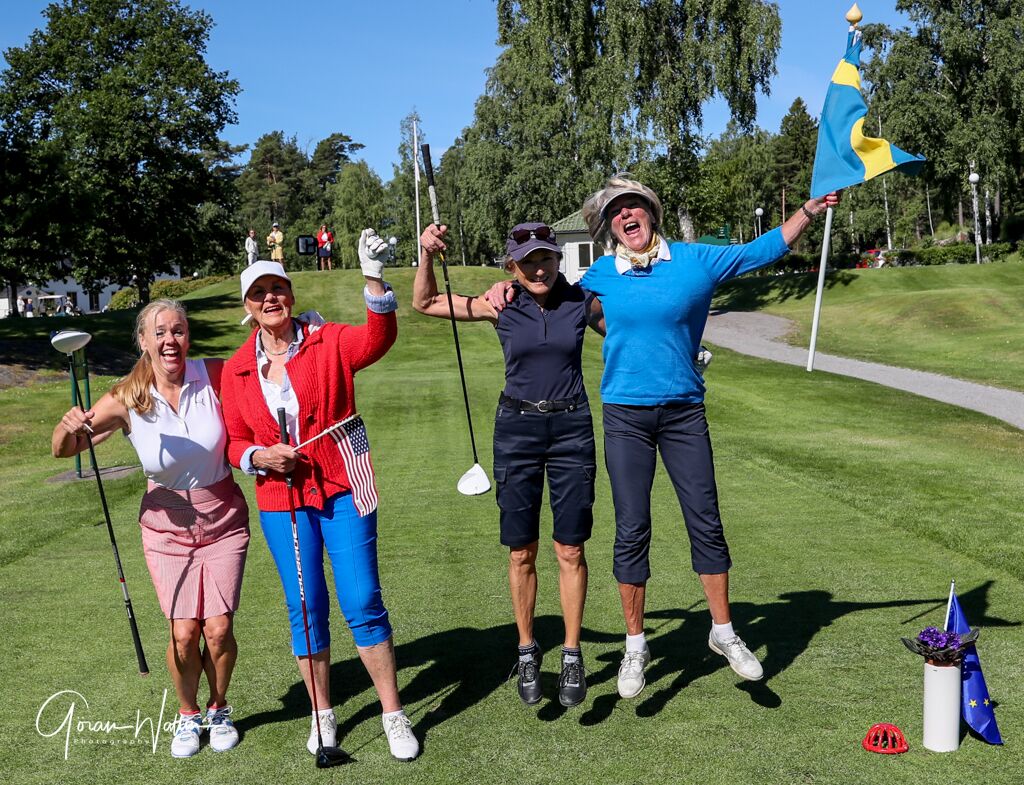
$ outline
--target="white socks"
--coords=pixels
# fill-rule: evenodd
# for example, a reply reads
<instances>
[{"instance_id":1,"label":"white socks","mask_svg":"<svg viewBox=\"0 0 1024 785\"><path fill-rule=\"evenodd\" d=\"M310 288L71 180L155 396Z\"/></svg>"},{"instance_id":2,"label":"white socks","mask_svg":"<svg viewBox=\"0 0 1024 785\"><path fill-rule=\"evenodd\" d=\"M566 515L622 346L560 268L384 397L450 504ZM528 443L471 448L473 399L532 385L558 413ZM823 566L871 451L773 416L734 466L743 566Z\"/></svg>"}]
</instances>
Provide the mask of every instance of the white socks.
<instances>
[{"instance_id":1,"label":"white socks","mask_svg":"<svg viewBox=\"0 0 1024 785\"><path fill-rule=\"evenodd\" d=\"M626 653L634 652L637 653L643 652L647 645L644 631L636 635L626 635Z\"/></svg>"},{"instance_id":2,"label":"white socks","mask_svg":"<svg viewBox=\"0 0 1024 785\"><path fill-rule=\"evenodd\" d=\"M716 624L713 622L712 627L713 633L716 639L723 641L725 641L735 637L736 633L735 633L731 622L724 624Z\"/></svg>"}]
</instances>

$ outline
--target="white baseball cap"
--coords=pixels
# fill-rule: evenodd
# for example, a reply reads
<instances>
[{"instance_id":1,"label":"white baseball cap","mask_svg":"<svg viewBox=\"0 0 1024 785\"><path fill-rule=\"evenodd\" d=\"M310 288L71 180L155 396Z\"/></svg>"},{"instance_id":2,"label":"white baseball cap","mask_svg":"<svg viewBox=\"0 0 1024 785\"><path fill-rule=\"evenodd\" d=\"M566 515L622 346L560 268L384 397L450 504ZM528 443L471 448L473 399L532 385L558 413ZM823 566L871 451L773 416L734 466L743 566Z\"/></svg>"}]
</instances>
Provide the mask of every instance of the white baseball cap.
<instances>
[{"instance_id":1,"label":"white baseball cap","mask_svg":"<svg viewBox=\"0 0 1024 785\"><path fill-rule=\"evenodd\" d=\"M256 280L263 276L270 275L284 279L291 283L291 280L285 271L283 265L279 262L263 260L259 260L248 266L243 270L240 277L241 291L242 300L244 300L248 291Z\"/></svg>"}]
</instances>

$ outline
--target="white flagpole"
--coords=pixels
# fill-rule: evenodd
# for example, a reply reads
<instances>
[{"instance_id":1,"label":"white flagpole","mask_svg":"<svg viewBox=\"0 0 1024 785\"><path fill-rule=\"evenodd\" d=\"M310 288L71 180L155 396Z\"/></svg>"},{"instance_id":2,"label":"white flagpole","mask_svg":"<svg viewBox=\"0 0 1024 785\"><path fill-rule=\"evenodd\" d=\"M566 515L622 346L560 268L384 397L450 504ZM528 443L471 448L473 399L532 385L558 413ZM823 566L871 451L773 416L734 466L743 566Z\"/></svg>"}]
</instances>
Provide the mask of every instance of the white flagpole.
<instances>
[{"instance_id":1,"label":"white flagpole","mask_svg":"<svg viewBox=\"0 0 1024 785\"><path fill-rule=\"evenodd\" d=\"M419 154L418 131L417 123L414 119L413 124L413 129L414 143L413 148L415 203L416 237L416 264L418 265L421 253L420 238L421 236L419 191L420 185Z\"/></svg>"},{"instance_id":2,"label":"white flagpole","mask_svg":"<svg viewBox=\"0 0 1024 785\"><path fill-rule=\"evenodd\" d=\"M944 630L949 631L949 619L953 596L955 591L955 580L951 580L951 585L950 590L944 622Z\"/></svg>"},{"instance_id":3,"label":"white flagpole","mask_svg":"<svg viewBox=\"0 0 1024 785\"><path fill-rule=\"evenodd\" d=\"M822 248L819 267L819 275L814 310L807 366L805 370L809 372L813 371L814 360L821 305L827 265L831 229L833 218L833 207L829 206L827 209Z\"/></svg>"}]
</instances>

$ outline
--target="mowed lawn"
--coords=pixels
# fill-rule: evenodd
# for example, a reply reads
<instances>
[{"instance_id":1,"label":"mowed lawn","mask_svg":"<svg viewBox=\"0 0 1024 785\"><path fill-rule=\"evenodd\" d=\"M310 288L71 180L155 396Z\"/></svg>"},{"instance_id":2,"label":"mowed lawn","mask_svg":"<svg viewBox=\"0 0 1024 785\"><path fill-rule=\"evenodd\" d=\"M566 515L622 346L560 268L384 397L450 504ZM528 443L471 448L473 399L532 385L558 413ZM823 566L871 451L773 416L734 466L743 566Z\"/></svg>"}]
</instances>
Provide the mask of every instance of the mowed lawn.
<instances>
[{"instance_id":1,"label":"mowed lawn","mask_svg":"<svg viewBox=\"0 0 1024 785\"><path fill-rule=\"evenodd\" d=\"M690 559L677 503L663 471L655 480L653 566L646 628L653 656L646 689L636 701L618 700L614 682L625 633L610 561L614 526L607 475L599 475L584 646L591 690L583 706L564 711L554 694L561 629L554 558L543 537L537 636L544 650L545 699L533 709L521 706L509 674L516 644L493 494L466 499L454 487L472 461L449 325L410 310L411 271L389 271L402 302L399 342L384 360L357 376L358 406L367 421L380 488L380 562L386 601L392 614L403 698L425 750L411 765L390 760L372 690L335 605L332 686L342 745L359 759L356 765L318 772L305 748L309 708L291 655L280 585L255 520L237 629L241 653L230 694L244 739L236 750L173 761L162 733L156 751L133 740L136 718L157 718L170 683L163 657L168 634L141 553L136 516L144 482L139 474L105 484L152 674L139 678L94 483L50 484L46 479L72 465L49 458L50 430L68 405L67 379L0 391L0 480L7 500L0 512L0 634L6 710L0 728L0 780L11 783L546 783L1020 783L1024 777L1020 653L1024 648L1024 515L1021 504L1024 446L1020 431L979 415L857 381L718 352L708 375L708 414L714 438L720 497L733 557L733 610L738 629L766 666L764 683L742 683L706 646L709 618ZM956 754L936 755L921 749L921 661L898 642L929 624L941 624L951 577L971 622L983 627L979 650L1007 746L997 749L969 736ZM481 462L491 468L491 418L503 377L500 347L488 324L460 326ZM229 353L245 336L235 285L222 284L191 296L195 355ZM317 306L330 319L362 321L359 278L345 272L295 276L301 307ZM869 725L893 721L905 731L912 750L903 756L870 755L859 746ZM108 315L73 322L97 333L94 355L127 347L125 317ZM585 366L599 434L600 340L589 337ZM452 268L455 289L474 293L500 276L495 270ZM132 462L131 448L118 436L98 448L103 465ZM44 338L47 321L19 326ZM130 725L109 732L87 722ZM165 720L175 711L173 691L168 693ZM103 390L113 377L93 380Z\"/></svg>"},{"instance_id":2,"label":"mowed lawn","mask_svg":"<svg viewBox=\"0 0 1024 785\"><path fill-rule=\"evenodd\" d=\"M1024 265L1019 260L980 265L955 265L886 269L844 270L829 272L822 307L817 348L821 352L939 373L1009 389L1024 390ZM795 328L789 339L793 344L808 347L817 281L816 272L781 276L744 277L722 287L716 300L717 307L743 311L762 310L794 320Z\"/></svg>"}]
</instances>

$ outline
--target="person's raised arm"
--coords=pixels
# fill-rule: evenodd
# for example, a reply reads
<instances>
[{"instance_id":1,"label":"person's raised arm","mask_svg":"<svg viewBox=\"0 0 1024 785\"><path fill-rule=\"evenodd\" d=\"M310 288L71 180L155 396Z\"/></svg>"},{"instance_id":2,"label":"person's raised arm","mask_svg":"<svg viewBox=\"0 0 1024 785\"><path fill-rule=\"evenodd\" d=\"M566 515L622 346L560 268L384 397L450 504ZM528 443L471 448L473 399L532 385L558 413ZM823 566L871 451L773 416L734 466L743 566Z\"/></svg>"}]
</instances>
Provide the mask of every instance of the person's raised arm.
<instances>
[{"instance_id":1,"label":"person's raised arm","mask_svg":"<svg viewBox=\"0 0 1024 785\"><path fill-rule=\"evenodd\" d=\"M99 444L119 429L126 430L130 427L127 409L108 392L89 410L85 411L76 406L66 412L55 428L52 436L51 449L54 457L71 457L84 451L88 448L87 431L91 430L93 445Z\"/></svg>"},{"instance_id":2,"label":"person's raised arm","mask_svg":"<svg viewBox=\"0 0 1024 785\"><path fill-rule=\"evenodd\" d=\"M782 225L782 237L787 246L792 246L817 216L824 213L830 207L834 207L840 203L840 192L833 192L817 199L810 199L788 219Z\"/></svg>"},{"instance_id":3,"label":"person's raised arm","mask_svg":"<svg viewBox=\"0 0 1024 785\"><path fill-rule=\"evenodd\" d=\"M498 318L497 311L482 298L452 294L452 307L450 311L447 295L439 293L433 266L433 255L444 251L446 247L443 239L447 232L447 227L428 224L420 238L421 252L413 289L413 308L419 312L431 316L442 318L449 318L453 310L455 319L459 321L489 321L496 324Z\"/></svg>"}]
</instances>

